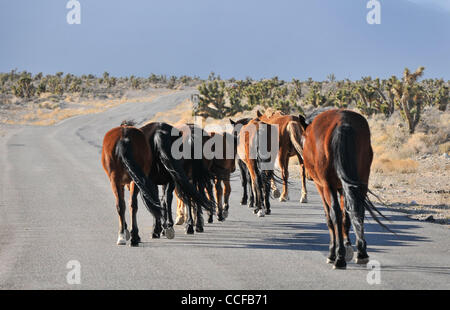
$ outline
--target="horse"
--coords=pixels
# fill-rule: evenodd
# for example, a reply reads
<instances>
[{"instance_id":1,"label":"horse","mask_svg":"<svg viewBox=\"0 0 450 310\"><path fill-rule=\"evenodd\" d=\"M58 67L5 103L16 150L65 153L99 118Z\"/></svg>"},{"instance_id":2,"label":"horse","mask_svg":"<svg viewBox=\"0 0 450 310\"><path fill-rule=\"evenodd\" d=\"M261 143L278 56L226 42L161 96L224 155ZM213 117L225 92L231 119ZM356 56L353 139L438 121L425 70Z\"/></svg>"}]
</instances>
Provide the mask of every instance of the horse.
<instances>
[{"instance_id":1,"label":"horse","mask_svg":"<svg viewBox=\"0 0 450 310\"><path fill-rule=\"evenodd\" d=\"M150 176L151 167L154 161L154 154L150 148L142 131L132 126L131 123L123 122L121 126L113 128L106 133L103 140L101 161L104 169L109 178L116 201L115 205L119 216L119 229L117 245L125 245L130 238L130 233L127 228L125 217L124 186L129 184L132 180L140 190L142 199L146 207L154 217L154 224L153 233L160 233L161 225L161 210L158 197L157 187L151 180ZM131 246L137 246L140 240L136 218L137 206L131 206Z\"/></svg>"},{"instance_id":2,"label":"horse","mask_svg":"<svg viewBox=\"0 0 450 310\"><path fill-rule=\"evenodd\" d=\"M208 197L210 202L210 208L203 208L209 213L208 222L212 224L212 219L216 205L213 195L213 180L216 172L214 172L220 168L214 168L214 163L212 158L206 158L203 150L205 144L211 137L206 131L192 124L185 124L177 126L177 129L181 131L183 144L187 146L185 155L191 159L185 161L188 166L184 167L189 170L190 177L197 191ZM183 224L185 215L186 215L187 219L186 221L188 226L195 224L197 232L204 232L204 226L202 209L196 206L195 204L192 210L185 200L179 199L177 203L177 215L176 224L180 225ZM185 205L187 205L187 214L184 215ZM193 209L195 211L195 215L191 214Z\"/></svg>"},{"instance_id":3,"label":"horse","mask_svg":"<svg viewBox=\"0 0 450 310\"><path fill-rule=\"evenodd\" d=\"M302 182L302 193L300 203L307 203L306 175L302 155L301 136L307 125L303 116L284 115L280 111L275 112L268 108L263 115L258 109L257 115L260 120L270 124L278 126L279 137L279 141L278 164L280 168L283 182L283 189L279 200L282 202L289 200L288 191L288 183L289 173L288 169L289 165L289 158L293 156L297 156L300 166L300 174ZM274 192L278 191L275 185L274 187Z\"/></svg>"},{"instance_id":4,"label":"horse","mask_svg":"<svg viewBox=\"0 0 450 310\"><path fill-rule=\"evenodd\" d=\"M172 203L174 189L178 197L187 205L189 210L194 206L198 209L204 208L209 211L213 210L215 204L206 197L202 188L208 185L209 179L209 175L197 161L193 160L188 156L184 157L180 156L176 158L172 152L174 146L177 142L179 147L177 151L182 151L183 146L189 148L189 143L183 145L180 143L183 138L182 132L176 128L166 123L160 122L155 122L147 124L140 128L144 135L147 143L154 155L154 160L151 166L150 175L154 183L163 187L163 205L164 221L163 226L166 237L173 238L173 226L172 211L171 207ZM137 209L137 194L140 189L130 185L130 205ZM191 212L187 212L190 218L187 222L186 229L186 234L194 234ZM158 238L161 236L157 233L153 233L151 238Z\"/></svg>"},{"instance_id":5,"label":"horse","mask_svg":"<svg viewBox=\"0 0 450 310\"><path fill-rule=\"evenodd\" d=\"M245 164L250 176L255 205L254 213L261 217L271 214L270 203L270 192L271 182L275 176L273 170L273 160L276 156L272 153L278 149L272 149L272 142L277 143L278 134L275 126L262 122L259 117L248 122L240 131L238 137L238 153L239 157ZM275 140L271 139L273 135Z\"/></svg>"},{"instance_id":6,"label":"horse","mask_svg":"<svg viewBox=\"0 0 450 310\"><path fill-rule=\"evenodd\" d=\"M240 203L242 205L246 205L248 200L248 192L250 193L250 197L249 208L254 208L254 197L251 182L251 178L247 168L243 160L239 158L237 160L240 173L241 183L243 191L242 197ZM230 124L234 127L232 132L233 136L238 137L239 134L243 126L247 125L253 118L245 118L235 121L229 118Z\"/></svg>"},{"instance_id":7,"label":"horse","mask_svg":"<svg viewBox=\"0 0 450 310\"><path fill-rule=\"evenodd\" d=\"M329 254L327 258L327 263L332 263L334 269L345 269L347 261L351 261L353 257L353 251L349 236L349 230L352 222L356 234L357 256L355 262L359 264L367 264L369 260L366 242L364 236L364 215L366 209L378 223L387 229L380 221L374 212L376 212L385 218L367 198L370 169L373 158L369 126L366 119L361 115L352 111L341 109L333 109L321 113L315 117L302 136L303 154L305 169L314 182L322 199L330 235L330 241Z\"/></svg>"},{"instance_id":8,"label":"horse","mask_svg":"<svg viewBox=\"0 0 450 310\"><path fill-rule=\"evenodd\" d=\"M230 178L236 167L236 160L235 159L237 151L237 137L225 132L221 133L215 132L210 132L211 139L215 140L216 144L214 146L220 145L222 150L218 150L217 147L213 149L215 155L213 159L213 164L211 168L214 178L214 190L217 206L217 211L216 213L219 221L223 221L228 217L229 203L229 199L231 192ZM221 187L223 182L223 188ZM223 197L223 203L221 202Z\"/></svg>"}]
</instances>

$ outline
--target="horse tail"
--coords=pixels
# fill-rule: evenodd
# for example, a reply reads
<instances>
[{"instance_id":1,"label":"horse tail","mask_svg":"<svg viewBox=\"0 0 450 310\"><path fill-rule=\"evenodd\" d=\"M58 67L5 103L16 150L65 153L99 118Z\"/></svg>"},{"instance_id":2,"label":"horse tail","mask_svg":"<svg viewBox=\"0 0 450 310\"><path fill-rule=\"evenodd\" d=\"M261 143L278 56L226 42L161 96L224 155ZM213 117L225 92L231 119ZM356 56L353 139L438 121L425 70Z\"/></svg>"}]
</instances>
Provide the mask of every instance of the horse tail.
<instances>
[{"instance_id":1,"label":"horse tail","mask_svg":"<svg viewBox=\"0 0 450 310\"><path fill-rule=\"evenodd\" d=\"M356 145L356 138L355 131L349 124L343 124L336 127L333 132L331 141L332 149L334 156L334 165L337 175L341 181L343 187L345 206L353 220L353 224L358 228L362 228L365 210L367 210L376 222L388 231L392 232L388 227L381 222L375 213L378 213L382 218L387 219L373 204L369 199L367 195L368 189L368 184L362 183L359 179L357 168Z\"/></svg>"},{"instance_id":2,"label":"horse tail","mask_svg":"<svg viewBox=\"0 0 450 310\"><path fill-rule=\"evenodd\" d=\"M188 178L184 170L183 163L181 160L175 160L171 154L171 135L167 136L160 131L155 134L154 139L155 148L158 150L161 163L169 174L175 185L177 196L186 204L194 203L198 207L204 208L209 211L214 210L214 203L205 197L204 189L200 186L204 185L203 179L199 181L195 167L193 169L193 181L194 185L190 183Z\"/></svg>"},{"instance_id":3,"label":"horse tail","mask_svg":"<svg viewBox=\"0 0 450 310\"><path fill-rule=\"evenodd\" d=\"M268 147L269 145L264 146L265 150L261 150L261 144L260 137L266 136L267 137L270 135L269 128L270 126L272 128L270 130L274 130L272 126L268 124L263 124L266 126L259 126L258 133L256 136L256 145L257 149L256 156L256 173L262 186L267 188L271 188L271 180L277 184L282 184L282 179L274 172L274 168L273 163L269 163L273 160L272 156L267 157ZM268 169L267 165L273 166ZM266 143L269 142L266 138ZM264 163L265 167L262 166Z\"/></svg>"},{"instance_id":4,"label":"horse tail","mask_svg":"<svg viewBox=\"0 0 450 310\"><path fill-rule=\"evenodd\" d=\"M161 218L161 209L159 205L159 200L156 193L152 192L151 188L154 187L151 181L145 174L139 165L136 161L133 155L133 142L128 135L130 129L122 126L122 137L118 141L116 145L116 154L120 159L124 165L133 182L137 185L140 190L141 194L144 204L151 214L157 218ZM143 136L143 142L145 139ZM136 130L138 129L132 128Z\"/></svg>"},{"instance_id":5,"label":"horse tail","mask_svg":"<svg viewBox=\"0 0 450 310\"><path fill-rule=\"evenodd\" d=\"M303 160L303 148L301 144L301 141L302 131L299 124L295 121L290 121L287 126L286 129L289 134L290 141L294 147L295 150L300 156Z\"/></svg>"}]
</instances>

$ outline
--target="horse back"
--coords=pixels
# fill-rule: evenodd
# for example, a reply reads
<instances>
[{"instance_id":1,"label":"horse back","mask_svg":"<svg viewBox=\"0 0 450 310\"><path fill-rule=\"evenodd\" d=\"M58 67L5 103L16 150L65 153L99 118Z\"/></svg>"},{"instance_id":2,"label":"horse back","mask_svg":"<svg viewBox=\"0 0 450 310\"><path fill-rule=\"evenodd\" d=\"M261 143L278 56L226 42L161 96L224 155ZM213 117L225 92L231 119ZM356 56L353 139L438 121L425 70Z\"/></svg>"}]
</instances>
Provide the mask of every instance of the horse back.
<instances>
[{"instance_id":1,"label":"horse back","mask_svg":"<svg viewBox=\"0 0 450 310\"><path fill-rule=\"evenodd\" d=\"M332 143L333 135L336 129L341 126L346 126L352 129L354 133L354 138L355 152L359 174L361 181L366 181L368 178L373 155L370 138L370 130L366 119L361 115L353 111L340 109L334 109L323 112L316 116L305 132L304 153L305 166L312 178L320 183L325 181L329 182L332 179L338 179L334 168L333 161L334 157Z\"/></svg>"}]
</instances>

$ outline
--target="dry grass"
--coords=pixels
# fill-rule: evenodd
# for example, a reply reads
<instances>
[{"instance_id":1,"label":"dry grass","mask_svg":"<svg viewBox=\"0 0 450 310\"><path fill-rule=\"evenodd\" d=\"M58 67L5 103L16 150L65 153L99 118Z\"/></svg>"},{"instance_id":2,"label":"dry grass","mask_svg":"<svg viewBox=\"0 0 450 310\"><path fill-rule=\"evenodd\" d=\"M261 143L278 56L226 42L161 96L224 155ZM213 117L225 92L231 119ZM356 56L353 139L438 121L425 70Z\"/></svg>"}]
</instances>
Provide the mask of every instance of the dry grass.
<instances>
[{"instance_id":1,"label":"dry grass","mask_svg":"<svg viewBox=\"0 0 450 310\"><path fill-rule=\"evenodd\" d=\"M130 98L124 97L119 99L87 100L79 101L79 97L73 96L69 96L64 99L64 105L54 101L54 95L43 93L40 98L49 99L38 104L37 107L29 107L26 109L22 109L21 113L17 113L17 117L12 117L4 121L4 123L12 125L24 125L47 126L53 125L65 119L76 116L103 112L108 109L125 103L134 102L150 102L158 96L166 94L173 91L166 91L148 95Z\"/></svg>"}]
</instances>

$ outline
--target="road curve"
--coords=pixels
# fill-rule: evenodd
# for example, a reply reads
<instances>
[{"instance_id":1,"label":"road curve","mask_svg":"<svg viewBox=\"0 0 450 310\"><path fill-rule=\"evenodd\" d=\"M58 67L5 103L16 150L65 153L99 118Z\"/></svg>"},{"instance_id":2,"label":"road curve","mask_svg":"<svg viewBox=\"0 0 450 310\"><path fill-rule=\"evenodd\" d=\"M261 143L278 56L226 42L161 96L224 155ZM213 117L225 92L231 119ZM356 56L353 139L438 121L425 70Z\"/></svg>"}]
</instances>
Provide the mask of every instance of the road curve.
<instances>
[{"instance_id":1,"label":"road curve","mask_svg":"<svg viewBox=\"0 0 450 310\"><path fill-rule=\"evenodd\" d=\"M204 233L185 236L183 227L177 226L175 239L150 240L152 217L143 207L138 211L138 221L143 242L138 248L116 245L118 222L110 185L100 163L101 142L105 132L125 119L135 119L139 124L151 118L155 113L173 108L191 95L188 90L159 97L148 103L127 103L102 113L76 117L50 127L37 127L25 126L12 129L5 137L0 138L0 289L450 289L450 234L446 227L411 220L399 213L385 211L397 236L384 231L370 220L366 226L369 255L380 264L379 278L365 268L351 263L346 271L335 271L326 262L329 238L319 197L312 184L308 183L309 203L299 206L299 188L296 183L291 188L291 200L285 204L274 200L272 215L261 218L255 217L247 207L239 205L240 188L237 175L233 178L230 215L224 223L206 224ZM80 284L68 284L66 277L68 272L67 263L74 260L80 263Z\"/></svg>"}]
</instances>

